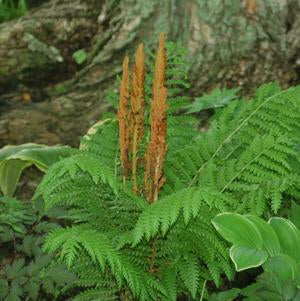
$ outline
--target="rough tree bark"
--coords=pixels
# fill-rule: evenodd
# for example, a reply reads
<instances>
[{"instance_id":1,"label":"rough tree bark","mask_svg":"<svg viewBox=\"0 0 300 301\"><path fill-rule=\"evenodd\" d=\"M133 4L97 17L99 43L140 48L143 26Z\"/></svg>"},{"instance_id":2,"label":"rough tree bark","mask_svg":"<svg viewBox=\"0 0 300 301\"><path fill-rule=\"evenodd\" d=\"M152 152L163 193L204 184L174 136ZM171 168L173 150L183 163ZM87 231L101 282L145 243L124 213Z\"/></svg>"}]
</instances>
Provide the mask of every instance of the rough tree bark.
<instances>
[{"instance_id":1,"label":"rough tree bark","mask_svg":"<svg viewBox=\"0 0 300 301\"><path fill-rule=\"evenodd\" d=\"M250 93L257 86L264 82L278 80L284 87L300 82L300 0L163 0L102 0L49 0L48 2L30 11L23 18L0 24L0 145L23 143L29 141L50 144L62 143L74 145L78 144L79 138L88 128L100 118L102 112L109 108L105 101L105 90L110 87L121 70L121 61L126 53L131 55L140 41L144 41L147 47L154 48L157 43L159 32L164 31L168 40L176 41L188 48L192 83L190 95L199 95L217 86L243 86L243 91ZM89 54L83 66L76 66L72 56L77 49L84 49Z\"/></svg>"}]
</instances>

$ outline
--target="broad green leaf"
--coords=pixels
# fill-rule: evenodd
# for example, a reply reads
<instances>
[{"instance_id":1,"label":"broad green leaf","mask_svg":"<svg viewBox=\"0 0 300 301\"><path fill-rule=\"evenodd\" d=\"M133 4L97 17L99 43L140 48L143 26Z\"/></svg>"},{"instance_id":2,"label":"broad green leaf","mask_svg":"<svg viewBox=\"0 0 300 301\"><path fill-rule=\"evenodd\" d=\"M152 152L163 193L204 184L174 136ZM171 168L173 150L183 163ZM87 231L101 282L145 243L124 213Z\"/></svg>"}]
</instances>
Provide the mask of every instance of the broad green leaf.
<instances>
[{"instance_id":1,"label":"broad green leaf","mask_svg":"<svg viewBox=\"0 0 300 301\"><path fill-rule=\"evenodd\" d=\"M245 300L250 301L283 301L282 297L277 293L273 291L269 291L265 288L263 283L257 282L247 287L242 290L242 295L246 297Z\"/></svg>"},{"instance_id":2,"label":"broad green leaf","mask_svg":"<svg viewBox=\"0 0 300 301\"><path fill-rule=\"evenodd\" d=\"M291 215L290 219L293 224L299 229L300 229L300 204L299 206L296 202L292 201L291 210Z\"/></svg>"},{"instance_id":3,"label":"broad green leaf","mask_svg":"<svg viewBox=\"0 0 300 301\"><path fill-rule=\"evenodd\" d=\"M281 281L281 282L285 282L291 279L295 280L298 276L299 271L299 267L294 259L287 255L283 254L279 254L270 258L264 265L263 267L266 272L272 273L278 276Z\"/></svg>"},{"instance_id":4,"label":"broad green leaf","mask_svg":"<svg viewBox=\"0 0 300 301\"><path fill-rule=\"evenodd\" d=\"M237 288L234 288L224 292L214 293L210 296L208 300L211 301L232 301L234 300L240 295L241 291L241 290Z\"/></svg>"},{"instance_id":5,"label":"broad green leaf","mask_svg":"<svg viewBox=\"0 0 300 301\"><path fill-rule=\"evenodd\" d=\"M46 145L31 143L24 143L26 144L18 145L8 145L0 149L0 162L4 160L10 156L15 154L25 149L29 150L30 149L42 148Z\"/></svg>"},{"instance_id":6,"label":"broad green leaf","mask_svg":"<svg viewBox=\"0 0 300 301\"><path fill-rule=\"evenodd\" d=\"M43 172L46 172L49 167L50 166L57 161L62 158L67 157L74 153L74 151L71 147L65 146L55 145L57 146L45 146L32 149L29 150L25 148L17 153L13 154L6 159L7 160L17 159L31 162L39 169Z\"/></svg>"},{"instance_id":7,"label":"broad green leaf","mask_svg":"<svg viewBox=\"0 0 300 301\"><path fill-rule=\"evenodd\" d=\"M228 241L234 244L237 244L247 246L250 248L254 248L261 249L263 245L262 237L260 233L254 224L244 216L234 213L220 213L216 217L212 219L212 223L220 235Z\"/></svg>"},{"instance_id":8,"label":"broad green leaf","mask_svg":"<svg viewBox=\"0 0 300 301\"><path fill-rule=\"evenodd\" d=\"M300 249L300 235L299 231L293 223L286 219L277 217L274 217L269 220L269 223L275 231L279 239L283 253L290 256L296 260L298 263L300 259L300 257L299 259Z\"/></svg>"},{"instance_id":9,"label":"broad green leaf","mask_svg":"<svg viewBox=\"0 0 300 301\"><path fill-rule=\"evenodd\" d=\"M24 169L32 165L30 162L28 162L20 160L11 160L9 161L4 161L0 163L0 187L3 194L7 196L13 196L14 193L18 182L22 172Z\"/></svg>"},{"instance_id":10,"label":"broad green leaf","mask_svg":"<svg viewBox=\"0 0 300 301\"><path fill-rule=\"evenodd\" d=\"M295 298L298 290L295 284L295 282L290 275L283 273L281 269L288 269L286 266L286 260L284 260L282 265L275 266L275 270L266 271L262 275L258 277L257 281L262 284L262 288L260 292L257 292L259 295L265 297L263 300L277 300L281 301L283 300L296 301L300 299ZM271 296L267 294L272 292L275 296Z\"/></svg>"},{"instance_id":11,"label":"broad green leaf","mask_svg":"<svg viewBox=\"0 0 300 301\"><path fill-rule=\"evenodd\" d=\"M259 231L262 237L263 241L263 248L268 252L270 256L278 255L281 251L280 243L275 231L274 230L267 222L257 216L247 215L246 218L253 222Z\"/></svg>"},{"instance_id":12,"label":"broad green leaf","mask_svg":"<svg viewBox=\"0 0 300 301\"><path fill-rule=\"evenodd\" d=\"M251 248L251 247L238 244L231 246L230 253L230 257L234 263L237 271L241 271L247 269L260 266L261 265L267 260L268 256L267 252L264 250L260 250L256 248Z\"/></svg>"},{"instance_id":13,"label":"broad green leaf","mask_svg":"<svg viewBox=\"0 0 300 301\"><path fill-rule=\"evenodd\" d=\"M290 300L295 301L300 300L299 298L299 294L297 297L297 293L299 290L295 285L293 281L289 280L290 281L285 282L282 288L282 295L284 300Z\"/></svg>"},{"instance_id":14,"label":"broad green leaf","mask_svg":"<svg viewBox=\"0 0 300 301\"><path fill-rule=\"evenodd\" d=\"M47 171L50 165L51 165L59 160L64 157L70 156L74 151L72 148L65 146L48 146L30 143L17 146L6 146L0 150L0 188L3 194L9 196L13 195L22 172L26 168L32 165L34 165L43 172Z\"/></svg>"}]
</instances>

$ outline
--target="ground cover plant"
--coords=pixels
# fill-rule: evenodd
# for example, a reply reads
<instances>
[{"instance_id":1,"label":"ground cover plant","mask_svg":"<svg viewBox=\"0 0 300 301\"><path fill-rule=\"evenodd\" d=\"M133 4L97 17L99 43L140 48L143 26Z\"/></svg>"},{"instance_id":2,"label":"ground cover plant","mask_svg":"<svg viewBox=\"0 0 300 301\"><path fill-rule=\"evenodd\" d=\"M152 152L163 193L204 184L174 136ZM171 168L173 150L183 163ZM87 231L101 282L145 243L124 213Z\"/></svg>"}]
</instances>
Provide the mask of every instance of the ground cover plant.
<instances>
[{"instance_id":1,"label":"ground cover plant","mask_svg":"<svg viewBox=\"0 0 300 301\"><path fill-rule=\"evenodd\" d=\"M54 229L47 237L44 249L54 255L57 261L62 261L80 278L76 285L86 288L73 300L174 300L183 296L192 300L210 299L211 283L218 287L222 285L225 276L232 281L235 273L228 251L229 246L215 230L210 221L218 214L224 212L250 213L256 216L266 217L280 213L280 209L289 206L291 199L297 200L299 193L299 174L295 164L299 156L296 147L299 143L300 109L300 92L298 86L283 91L275 82L260 87L251 101L231 99L226 107L217 109L208 131L201 133L195 129L196 120L189 115L177 115L178 110L186 108L186 98L173 96L186 84L182 55L171 47L171 52L166 51L163 35L161 35L154 68L146 68L143 44L138 47L132 73L129 67L129 57L124 59L117 116L99 124L83 138L79 152L75 155L59 161L50 168L35 194L45 199L46 209L58 205L68 210L69 226Z\"/></svg>"},{"instance_id":2,"label":"ground cover plant","mask_svg":"<svg viewBox=\"0 0 300 301\"><path fill-rule=\"evenodd\" d=\"M9 197L0 197L0 263L1 267L0 280L0 299L6 301L17 300L65 300L63 295L65 286L74 283L76 279L75 275L68 271L65 265L53 263L52 256L42 251L42 246L46 233L58 226L60 224L49 218L58 217L54 210L49 211L48 215L44 215L41 199L36 203L37 207L31 202L20 201Z\"/></svg>"}]
</instances>

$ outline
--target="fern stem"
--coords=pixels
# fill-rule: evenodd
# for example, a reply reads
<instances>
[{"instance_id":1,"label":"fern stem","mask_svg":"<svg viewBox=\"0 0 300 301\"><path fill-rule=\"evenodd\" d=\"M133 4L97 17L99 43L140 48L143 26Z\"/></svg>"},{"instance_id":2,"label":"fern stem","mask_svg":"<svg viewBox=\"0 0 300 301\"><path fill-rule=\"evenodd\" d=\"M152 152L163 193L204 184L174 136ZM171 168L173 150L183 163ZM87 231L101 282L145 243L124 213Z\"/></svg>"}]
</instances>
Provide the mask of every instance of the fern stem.
<instances>
[{"instance_id":1,"label":"fern stem","mask_svg":"<svg viewBox=\"0 0 300 301\"><path fill-rule=\"evenodd\" d=\"M229 159L234 152L238 150L237 149L243 144L241 143L239 144L232 149L226 156L224 159L222 159L225 163L228 159L229 161Z\"/></svg>"},{"instance_id":2,"label":"fern stem","mask_svg":"<svg viewBox=\"0 0 300 301\"><path fill-rule=\"evenodd\" d=\"M144 134L145 102L145 94L144 90L145 78L144 48L143 44L140 44L136 52L134 68L133 73L131 95L131 100L130 131L132 142L132 146L131 150L132 154L132 167L133 189L136 194L140 193L139 192L137 177L137 167L138 153L139 147L143 138Z\"/></svg>"},{"instance_id":3,"label":"fern stem","mask_svg":"<svg viewBox=\"0 0 300 301\"><path fill-rule=\"evenodd\" d=\"M155 272L154 267L156 257L157 253L157 236L152 243L151 252L149 268L149 272L152 273L154 273Z\"/></svg>"},{"instance_id":4,"label":"fern stem","mask_svg":"<svg viewBox=\"0 0 300 301\"><path fill-rule=\"evenodd\" d=\"M138 194L139 188L138 190L137 173L137 137L138 133L137 132L137 128L135 128L132 139L132 171L133 185L133 189L136 194Z\"/></svg>"},{"instance_id":5,"label":"fern stem","mask_svg":"<svg viewBox=\"0 0 300 301\"><path fill-rule=\"evenodd\" d=\"M146 153L146 164L144 176L144 187L145 193L149 202L154 202L157 200L159 191L164 183L163 170L163 166L167 149L166 132L167 130L166 113L168 106L167 101L167 89L164 85L166 73L166 50L164 46L164 35L161 33L157 52L153 82L152 93L152 97L150 111L150 141L149 141Z\"/></svg>"},{"instance_id":6,"label":"fern stem","mask_svg":"<svg viewBox=\"0 0 300 301\"><path fill-rule=\"evenodd\" d=\"M262 107L275 97L277 97L286 92L290 90L285 90L273 95L268 98L257 107L249 116L245 118L237 128L227 136L214 153L209 160L208 160L200 166L192 180L188 186L189 188L194 184L201 172L208 163L215 158L224 145L229 142L232 137L252 118L261 108Z\"/></svg>"},{"instance_id":7,"label":"fern stem","mask_svg":"<svg viewBox=\"0 0 300 301\"><path fill-rule=\"evenodd\" d=\"M205 290L207 281L205 278L203 285L201 293L201 296L199 301L203 301Z\"/></svg>"},{"instance_id":8,"label":"fern stem","mask_svg":"<svg viewBox=\"0 0 300 301\"><path fill-rule=\"evenodd\" d=\"M262 149L264 150L261 152L250 161L241 169L231 178L229 182L225 185L221 191L222 192L224 192L233 181L248 167L254 162L262 155L263 155L265 151L271 149L276 143L276 141L273 145L266 149Z\"/></svg>"}]
</instances>

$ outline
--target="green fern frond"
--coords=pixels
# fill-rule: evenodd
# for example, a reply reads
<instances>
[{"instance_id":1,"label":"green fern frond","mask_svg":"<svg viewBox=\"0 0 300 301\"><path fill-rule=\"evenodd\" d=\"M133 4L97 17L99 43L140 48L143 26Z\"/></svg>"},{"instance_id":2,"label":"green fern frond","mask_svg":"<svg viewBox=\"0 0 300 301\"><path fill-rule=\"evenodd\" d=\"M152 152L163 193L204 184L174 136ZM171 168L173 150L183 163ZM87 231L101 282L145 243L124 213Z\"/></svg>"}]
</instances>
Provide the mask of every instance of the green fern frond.
<instances>
[{"instance_id":1,"label":"green fern frond","mask_svg":"<svg viewBox=\"0 0 300 301\"><path fill-rule=\"evenodd\" d=\"M195 298L199 287L200 278L199 276L200 272L199 269L199 265L197 257L193 256L189 256L184 260L179 263L178 266L180 276L184 284L193 297L191 298Z\"/></svg>"},{"instance_id":2,"label":"green fern frond","mask_svg":"<svg viewBox=\"0 0 300 301\"><path fill-rule=\"evenodd\" d=\"M62 168L58 176L63 176L66 172L70 172L69 173L72 179L73 179L79 171L85 172L89 174L92 178L96 185L99 181L100 179L104 183L106 183L112 188L115 193L117 193L117 187L118 185L116 180L116 176L113 172L112 168L108 166L100 160L97 156L90 154L83 154L85 153L79 155L71 157L64 161L64 168Z\"/></svg>"},{"instance_id":3,"label":"green fern frond","mask_svg":"<svg viewBox=\"0 0 300 301\"><path fill-rule=\"evenodd\" d=\"M189 186L198 185L203 182L202 178L209 174L209 170L213 165L217 171L223 164L235 166L234 162L235 158L241 158L239 164L243 165L243 160L246 160L250 153L254 154L257 148L265 148L264 154L257 159L258 169L253 163L251 174L260 173L261 177L267 177L271 174L286 175L291 171L290 161L290 157L295 155L293 148L298 138L296 129L300 126L299 99L299 95L294 88L285 91L273 92L278 90L276 85L268 85L260 89L263 91L258 92L258 98L249 103L233 102L226 108L222 112L215 121L214 126L214 130L202 134L198 137L197 141L176 152L167 160L165 170L168 185L172 187L171 189L176 191L179 185L179 188ZM278 112L285 110L285 115L277 123L273 122L271 126L263 128L257 126L257 121L262 119L260 112L275 110L275 107ZM267 142L273 139L277 142L271 147L267 147ZM292 130L288 132L282 130L282 123ZM290 106L284 109L282 106L286 106L288 98ZM261 146L265 137L268 137L266 142ZM268 169L273 171L265 173ZM271 94L265 99L264 97Z\"/></svg>"},{"instance_id":4,"label":"green fern frond","mask_svg":"<svg viewBox=\"0 0 300 301\"><path fill-rule=\"evenodd\" d=\"M174 267L165 268L162 274L161 281L163 285L166 289L168 296L168 298L163 300L176 301L177 297L177 272L175 268Z\"/></svg>"},{"instance_id":5,"label":"green fern frond","mask_svg":"<svg viewBox=\"0 0 300 301\"><path fill-rule=\"evenodd\" d=\"M93 154L99 158L101 158L101 162L107 166L112 168L112 170L115 170L117 164L116 160L118 153L119 149L118 142L118 125L116 119L106 119L95 124L81 140L80 149L89 153Z\"/></svg>"},{"instance_id":6,"label":"green fern frond","mask_svg":"<svg viewBox=\"0 0 300 301\"><path fill-rule=\"evenodd\" d=\"M73 264L74 261L79 255L75 248L64 248L66 241L73 240L73 243L68 242L68 246L72 245L84 249L94 263L94 264L98 264L102 272L104 272L107 265L109 266L112 273L116 278L125 279L129 287L135 296L138 296L142 300L150 300L151 290L158 290L158 292L156 293L165 294L164 289L149 275L143 272L137 267L130 263L128 259L117 250L114 247L110 242L106 234L95 231L84 225L85 226L75 226L71 228L60 229L56 229L49 234L46 240L44 247L45 251L52 253L60 249L60 257L71 264Z\"/></svg>"},{"instance_id":7,"label":"green fern frond","mask_svg":"<svg viewBox=\"0 0 300 301\"><path fill-rule=\"evenodd\" d=\"M208 208L218 208L222 211L226 211L229 207L232 201L226 194L212 191L201 188L194 187L190 188L186 188L162 198L142 212L133 231L133 244L137 245L144 236L148 240L156 235L160 231L164 236L170 228L174 225L178 218L181 212L183 215L185 224L187 225L191 219L197 217L202 206L208 206Z\"/></svg>"}]
</instances>

